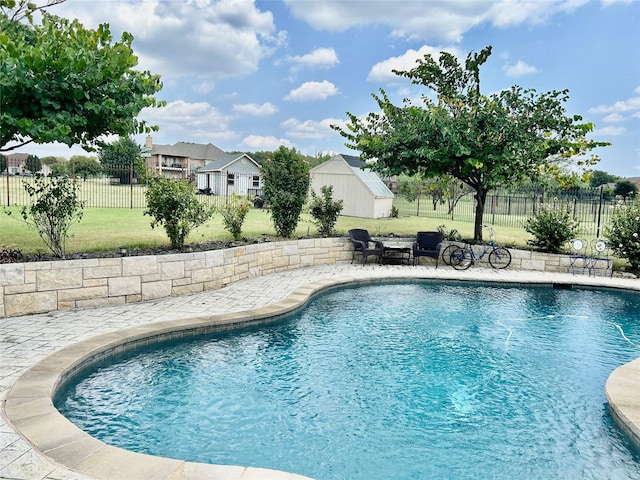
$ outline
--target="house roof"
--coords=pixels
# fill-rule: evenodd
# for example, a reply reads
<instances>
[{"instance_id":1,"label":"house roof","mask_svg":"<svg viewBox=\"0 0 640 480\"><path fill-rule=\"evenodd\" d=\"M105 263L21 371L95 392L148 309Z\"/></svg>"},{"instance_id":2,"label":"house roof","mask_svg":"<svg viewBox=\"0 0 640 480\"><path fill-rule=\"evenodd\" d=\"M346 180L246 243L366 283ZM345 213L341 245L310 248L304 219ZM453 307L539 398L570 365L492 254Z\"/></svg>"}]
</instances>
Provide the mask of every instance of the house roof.
<instances>
[{"instance_id":1,"label":"house roof","mask_svg":"<svg viewBox=\"0 0 640 480\"><path fill-rule=\"evenodd\" d=\"M151 151L151 155L158 155L180 157L184 157L193 159L213 161L227 155L226 153L217 147L210 143L206 144L199 144L188 142L179 142L173 145L167 145L153 144Z\"/></svg>"},{"instance_id":2,"label":"house roof","mask_svg":"<svg viewBox=\"0 0 640 480\"><path fill-rule=\"evenodd\" d=\"M219 172L229 167L229 166L242 158L246 158L250 161L259 169L260 165L247 154L242 153L240 154L225 154L219 158L212 161L206 164L198 170L198 173L213 172Z\"/></svg>"}]
</instances>

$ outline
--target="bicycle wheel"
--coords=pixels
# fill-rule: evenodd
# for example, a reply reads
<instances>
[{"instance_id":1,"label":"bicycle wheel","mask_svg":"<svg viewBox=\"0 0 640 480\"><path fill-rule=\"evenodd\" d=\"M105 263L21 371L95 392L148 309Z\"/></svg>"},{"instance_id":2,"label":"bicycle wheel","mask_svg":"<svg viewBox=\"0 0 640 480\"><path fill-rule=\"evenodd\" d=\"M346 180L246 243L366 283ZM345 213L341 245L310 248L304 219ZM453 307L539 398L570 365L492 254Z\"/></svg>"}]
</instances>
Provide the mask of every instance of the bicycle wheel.
<instances>
[{"instance_id":1,"label":"bicycle wheel","mask_svg":"<svg viewBox=\"0 0 640 480\"><path fill-rule=\"evenodd\" d=\"M457 245L453 244L450 244L452 245L448 245L443 251L442 254L442 258L443 262L447 265L451 265L450 258L451 254L454 250L462 248Z\"/></svg>"},{"instance_id":2,"label":"bicycle wheel","mask_svg":"<svg viewBox=\"0 0 640 480\"><path fill-rule=\"evenodd\" d=\"M466 248L458 247L452 251L449 258L451 266L458 270L464 270L468 269L473 262L472 256L470 251Z\"/></svg>"},{"instance_id":3,"label":"bicycle wheel","mask_svg":"<svg viewBox=\"0 0 640 480\"><path fill-rule=\"evenodd\" d=\"M510 264L512 259L511 254L507 248L503 247L495 247L491 252L488 259L491 266L496 269L502 269L507 268Z\"/></svg>"}]
</instances>

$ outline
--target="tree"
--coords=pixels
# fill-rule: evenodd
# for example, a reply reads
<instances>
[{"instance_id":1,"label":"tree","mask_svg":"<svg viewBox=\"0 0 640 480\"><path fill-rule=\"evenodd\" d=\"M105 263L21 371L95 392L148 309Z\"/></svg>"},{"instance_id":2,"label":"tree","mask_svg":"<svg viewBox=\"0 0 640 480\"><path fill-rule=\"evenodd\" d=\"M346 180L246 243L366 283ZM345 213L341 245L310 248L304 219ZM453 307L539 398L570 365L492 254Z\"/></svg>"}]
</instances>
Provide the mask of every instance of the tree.
<instances>
[{"instance_id":1,"label":"tree","mask_svg":"<svg viewBox=\"0 0 640 480\"><path fill-rule=\"evenodd\" d=\"M4 155L0 154L0 173L7 171L7 163L8 165L7 159Z\"/></svg>"},{"instance_id":2,"label":"tree","mask_svg":"<svg viewBox=\"0 0 640 480\"><path fill-rule=\"evenodd\" d=\"M56 176L62 175L62 174L66 173L67 160L63 157L47 156L41 158L42 163L50 168L51 172L51 175Z\"/></svg>"},{"instance_id":3,"label":"tree","mask_svg":"<svg viewBox=\"0 0 640 480\"><path fill-rule=\"evenodd\" d=\"M78 155L73 155L69 161L69 168L72 175L79 177L86 181L90 177L96 176L102 173L103 170L101 165L95 157L90 157Z\"/></svg>"},{"instance_id":4,"label":"tree","mask_svg":"<svg viewBox=\"0 0 640 480\"><path fill-rule=\"evenodd\" d=\"M616 183L619 179L619 177L604 171L600 170L593 170L590 174L589 182L589 186L593 188L599 187L606 184L611 183Z\"/></svg>"},{"instance_id":5,"label":"tree","mask_svg":"<svg viewBox=\"0 0 640 480\"><path fill-rule=\"evenodd\" d=\"M118 43L113 41L108 24L101 24L97 30L85 29L77 19L69 20L56 17L44 12L41 26L18 20L41 8L23 1L0 0L0 136L0 152L19 148L32 142L39 143L61 142L69 146L78 145L90 151L103 144L101 138L106 135L125 135L151 132L158 128L136 118L143 108L164 105L152 96L162 88L159 76L134 70L137 60L131 46L134 37L125 32ZM47 6L61 2L49 1Z\"/></svg>"},{"instance_id":6,"label":"tree","mask_svg":"<svg viewBox=\"0 0 640 480\"><path fill-rule=\"evenodd\" d=\"M19 21L24 18L31 20L33 14L37 11L42 10L51 6L57 5L65 2L67 0L48 0L42 5L37 5L36 3L29 0L0 0L0 11L6 15L12 21Z\"/></svg>"},{"instance_id":7,"label":"tree","mask_svg":"<svg viewBox=\"0 0 640 480\"><path fill-rule=\"evenodd\" d=\"M311 201L309 207L309 211L314 220L320 234L327 237L332 235L336 223L339 215L343 208L343 200L333 200L333 187L329 185L325 185L321 187L321 195L317 195L312 189L311 194Z\"/></svg>"},{"instance_id":8,"label":"tree","mask_svg":"<svg viewBox=\"0 0 640 480\"><path fill-rule=\"evenodd\" d=\"M281 146L274 154L272 158L262 163L262 174L264 182L264 195L271 208L271 215L277 234L288 239L295 230L304 204L307 197L310 181L309 166L295 149L291 149Z\"/></svg>"},{"instance_id":9,"label":"tree","mask_svg":"<svg viewBox=\"0 0 640 480\"><path fill-rule=\"evenodd\" d=\"M623 180L616 183L613 193L615 196L619 196L625 198L631 195L635 195L638 191L637 186L633 183L627 180Z\"/></svg>"},{"instance_id":10,"label":"tree","mask_svg":"<svg viewBox=\"0 0 640 480\"><path fill-rule=\"evenodd\" d=\"M42 169L42 163L40 159L40 158L35 155L28 155L25 161L25 168L30 172L34 174L38 172Z\"/></svg>"},{"instance_id":11,"label":"tree","mask_svg":"<svg viewBox=\"0 0 640 480\"><path fill-rule=\"evenodd\" d=\"M567 117L563 105L568 100L568 90L539 94L533 89L525 90L518 86L486 96L480 93L480 68L492 53L490 45L478 53L470 53L462 66L451 53L441 52L437 63L429 53L417 61L417 66L410 71L394 71L397 75L409 78L415 84L429 88L436 93L437 102L426 95L421 96L422 106L405 99L402 106L394 106L383 89L373 96L383 113L372 112L363 120L348 112L349 123L345 127L331 126L349 141L345 146L360 151L361 158L375 160L374 169L387 175L420 173L425 176L450 175L474 189L476 202L474 232L474 239L481 242L484 207L488 191L498 186L515 184L526 178L534 178L543 173L553 173L566 182L575 181L577 176L568 166L588 167L600 160L594 155L584 159L585 154L594 148L609 144L585 139L594 126L590 123L581 123L581 116Z\"/></svg>"},{"instance_id":12,"label":"tree","mask_svg":"<svg viewBox=\"0 0 640 480\"><path fill-rule=\"evenodd\" d=\"M152 217L151 225L152 229L159 224L163 226L170 240L171 247L175 249L182 248L185 240L191 230L205 223L212 216L212 210L197 200L194 186L185 180L174 181L159 177L150 179L147 191L145 193L148 208L143 213Z\"/></svg>"},{"instance_id":13,"label":"tree","mask_svg":"<svg viewBox=\"0 0 640 480\"><path fill-rule=\"evenodd\" d=\"M112 177L119 178L121 184L129 184L131 181L131 173L133 172L134 178L139 175L144 167L144 160L141 155L141 148L130 137L122 137L111 144L106 144L99 150L98 157L100 162L105 173Z\"/></svg>"}]
</instances>

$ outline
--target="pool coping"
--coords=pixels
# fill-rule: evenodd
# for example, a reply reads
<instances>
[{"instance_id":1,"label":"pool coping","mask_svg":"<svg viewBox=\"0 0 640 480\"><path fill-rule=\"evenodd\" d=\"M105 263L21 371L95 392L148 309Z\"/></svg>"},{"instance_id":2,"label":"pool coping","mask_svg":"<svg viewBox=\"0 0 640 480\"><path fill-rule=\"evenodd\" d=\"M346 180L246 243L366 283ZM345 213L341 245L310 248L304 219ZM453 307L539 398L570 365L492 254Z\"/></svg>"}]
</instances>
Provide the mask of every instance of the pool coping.
<instances>
[{"instance_id":1,"label":"pool coping","mask_svg":"<svg viewBox=\"0 0 640 480\"><path fill-rule=\"evenodd\" d=\"M275 321L305 306L312 297L320 292L346 285L399 281L421 280L475 282L479 279L435 278L428 276L402 276L385 277L372 273L371 276L362 275L354 276L345 275L327 278L300 286L279 302L252 310L226 314L209 315L151 323L97 336L68 346L50 355L30 368L13 384L6 397L5 414L12 427L44 455L74 471L107 480L173 479L190 480L210 479L231 480L311 480L303 475L253 467L202 464L136 453L108 445L82 431L56 410L52 399L64 382L78 371L93 363L131 348L171 339ZM640 378L640 358L614 369L606 382L605 393L613 418L634 444L640 448ZM535 279L492 278L486 281L500 284L562 286L567 284ZM609 285L573 276L570 285L589 287L640 290L640 285L627 286Z\"/></svg>"}]
</instances>

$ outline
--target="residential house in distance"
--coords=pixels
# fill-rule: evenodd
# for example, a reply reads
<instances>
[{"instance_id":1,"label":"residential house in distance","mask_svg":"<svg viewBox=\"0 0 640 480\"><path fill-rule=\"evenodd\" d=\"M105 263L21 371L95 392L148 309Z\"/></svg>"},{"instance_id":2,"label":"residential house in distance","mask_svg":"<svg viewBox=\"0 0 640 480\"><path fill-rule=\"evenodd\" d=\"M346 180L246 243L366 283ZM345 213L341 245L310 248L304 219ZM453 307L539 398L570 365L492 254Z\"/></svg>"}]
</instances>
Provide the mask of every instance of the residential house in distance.
<instances>
[{"instance_id":1,"label":"residential house in distance","mask_svg":"<svg viewBox=\"0 0 640 480\"><path fill-rule=\"evenodd\" d=\"M9 175L28 175L34 173L29 171L26 167L26 161L30 154L24 153L12 153L4 155L7 160L7 168L4 172L8 171ZM49 166L43 164L41 169L39 172L35 172L46 176L50 174L51 170Z\"/></svg>"},{"instance_id":2,"label":"residential house in distance","mask_svg":"<svg viewBox=\"0 0 640 480\"><path fill-rule=\"evenodd\" d=\"M260 174L260 165L247 154L241 153L239 154L228 154L208 163L197 171L197 188L200 193L223 196L230 196L234 194L251 197L262 195L262 182Z\"/></svg>"},{"instance_id":3,"label":"residential house in distance","mask_svg":"<svg viewBox=\"0 0 640 480\"><path fill-rule=\"evenodd\" d=\"M382 218L390 216L393 203L394 195L385 184L378 174L366 168L366 163L356 156L339 154L329 160L311 169L311 189L319 196L322 186L329 185L333 187L333 199L343 201L343 208L341 215L366 218Z\"/></svg>"},{"instance_id":4,"label":"residential house in distance","mask_svg":"<svg viewBox=\"0 0 640 480\"><path fill-rule=\"evenodd\" d=\"M144 146L150 150L146 159L146 165L148 169L155 170L160 176L171 179L183 179L195 181L197 170L203 167L209 162L215 161L226 156L226 153L212 144L198 144L187 142L179 142L173 145L169 145L153 144L152 136L147 136Z\"/></svg>"}]
</instances>

